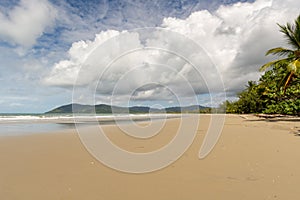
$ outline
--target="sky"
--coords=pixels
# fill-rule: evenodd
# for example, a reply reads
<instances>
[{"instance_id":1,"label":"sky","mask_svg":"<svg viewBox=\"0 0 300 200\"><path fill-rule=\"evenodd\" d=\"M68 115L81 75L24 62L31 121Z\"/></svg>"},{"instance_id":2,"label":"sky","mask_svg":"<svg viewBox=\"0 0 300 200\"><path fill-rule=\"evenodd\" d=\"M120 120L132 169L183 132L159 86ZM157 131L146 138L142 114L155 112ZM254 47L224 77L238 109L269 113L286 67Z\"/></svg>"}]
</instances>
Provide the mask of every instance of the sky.
<instances>
[{"instance_id":1,"label":"sky","mask_svg":"<svg viewBox=\"0 0 300 200\"><path fill-rule=\"evenodd\" d=\"M73 102L85 104L97 104L101 103L125 106L130 105L145 105L155 107L200 104L206 106L216 106L226 99L236 99L236 93L243 89L249 80L258 80L261 74L258 70L260 66L274 58L263 56L268 49L279 46L287 46L275 23L283 24L294 21L299 14L300 1L296 0L252 0L248 1L228 0L155 0L151 1L139 0L1 0L0 8L0 113L43 113L55 107Z\"/></svg>"}]
</instances>

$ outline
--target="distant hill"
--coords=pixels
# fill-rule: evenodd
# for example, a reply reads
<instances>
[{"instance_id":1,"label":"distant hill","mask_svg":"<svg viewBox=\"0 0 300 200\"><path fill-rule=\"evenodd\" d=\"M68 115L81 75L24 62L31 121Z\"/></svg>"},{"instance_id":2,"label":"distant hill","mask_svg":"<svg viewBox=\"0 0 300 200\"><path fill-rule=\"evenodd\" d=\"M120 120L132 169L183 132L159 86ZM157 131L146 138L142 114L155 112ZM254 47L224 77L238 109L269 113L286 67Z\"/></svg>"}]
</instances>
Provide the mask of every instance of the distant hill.
<instances>
[{"instance_id":1,"label":"distant hill","mask_svg":"<svg viewBox=\"0 0 300 200\"><path fill-rule=\"evenodd\" d=\"M199 106L201 105L195 105L183 107L170 107L163 109L159 109L142 106L124 107L105 105L107 104L99 104L94 106L90 105L74 104L67 104L69 105L64 105L56 108L45 113L45 114L49 114L70 113L94 113L111 114L112 112L117 113L131 113L136 114L141 113L149 113L149 111L152 113L160 113L164 112L171 113L195 113L204 112L210 109L209 107Z\"/></svg>"}]
</instances>

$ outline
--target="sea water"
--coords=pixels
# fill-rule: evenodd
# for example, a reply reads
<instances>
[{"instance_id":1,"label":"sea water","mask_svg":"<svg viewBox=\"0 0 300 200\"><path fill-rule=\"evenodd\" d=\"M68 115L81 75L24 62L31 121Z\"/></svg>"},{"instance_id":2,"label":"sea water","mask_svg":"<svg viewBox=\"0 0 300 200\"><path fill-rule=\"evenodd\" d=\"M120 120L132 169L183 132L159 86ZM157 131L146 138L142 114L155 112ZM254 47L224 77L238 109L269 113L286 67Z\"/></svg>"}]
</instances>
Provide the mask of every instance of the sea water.
<instances>
[{"instance_id":1,"label":"sea water","mask_svg":"<svg viewBox=\"0 0 300 200\"><path fill-rule=\"evenodd\" d=\"M129 123L133 122L142 121L156 120L170 118L175 118L181 116L178 114L113 114L75 114L69 113L71 114L0 114L0 136L14 136L27 134L42 133L48 133L68 129L74 129L76 128L75 124L83 126L99 124L100 125L109 125L117 123Z\"/></svg>"}]
</instances>

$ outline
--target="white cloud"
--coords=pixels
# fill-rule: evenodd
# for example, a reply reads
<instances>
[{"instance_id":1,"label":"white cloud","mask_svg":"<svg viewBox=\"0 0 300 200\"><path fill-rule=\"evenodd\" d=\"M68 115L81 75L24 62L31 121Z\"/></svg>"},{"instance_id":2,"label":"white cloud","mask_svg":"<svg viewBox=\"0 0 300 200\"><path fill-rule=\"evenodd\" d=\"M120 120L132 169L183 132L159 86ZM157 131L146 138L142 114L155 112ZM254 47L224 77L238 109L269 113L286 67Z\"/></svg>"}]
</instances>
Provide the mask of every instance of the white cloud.
<instances>
[{"instance_id":1,"label":"white cloud","mask_svg":"<svg viewBox=\"0 0 300 200\"><path fill-rule=\"evenodd\" d=\"M288 2L264 0L258 0L253 3L239 3L232 5L222 6L212 14L206 11L200 11L194 13L184 20L172 18L166 18L163 23L163 26L171 30L173 30L185 35L199 43L208 53L216 65L223 76L226 87L230 90L240 89L248 80L257 79L259 75L258 68L264 63L268 61L268 58L264 57L266 50L277 46L284 45L282 37L278 30L276 23L284 24L296 18L299 13L298 9L300 5L299 1L292 1Z\"/></svg>"},{"instance_id":2,"label":"white cloud","mask_svg":"<svg viewBox=\"0 0 300 200\"><path fill-rule=\"evenodd\" d=\"M61 61L55 65L50 75L45 80L46 84L62 86L66 87L71 86L86 86L85 90L80 92L80 98L82 102L84 97L94 97L90 94L95 92L104 96L114 96L108 100L116 101L143 100L154 100L159 99L167 101L179 98L188 98L197 94L207 92L206 84L212 87L210 89L221 90L220 85L216 85L217 80L213 78L216 74L212 64L203 50L195 43L189 39L177 33L160 29L142 29L131 32L126 31L122 32L112 31L103 32L97 35L95 41L81 41L73 44L69 51L70 59Z\"/></svg>"},{"instance_id":3,"label":"white cloud","mask_svg":"<svg viewBox=\"0 0 300 200\"><path fill-rule=\"evenodd\" d=\"M47 78L43 81L47 84L50 85L69 87L72 87L75 83L77 79L79 71L80 71L81 67L85 64L86 60L94 50L107 40L111 38L120 34L118 31L110 30L108 31L102 32L96 35L94 41L86 40L88 41L80 41L73 43L71 47L68 52L70 59L68 60L63 60L55 64L51 72ZM95 70L88 71L92 69L90 67L89 70L83 69L87 73L91 73ZM95 63L92 63L92 68L96 68ZM108 53L110 53L109 50L104 50ZM86 84L85 80L82 84ZM87 79L90 77L86 77Z\"/></svg>"},{"instance_id":4,"label":"white cloud","mask_svg":"<svg viewBox=\"0 0 300 200\"><path fill-rule=\"evenodd\" d=\"M219 74L224 81L227 92L241 90L248 80L258 79L259 75L258 68L268 60L264 55L266 50L273 47L284 45L284 41L276 26L277 22L283 24L296 18L299 13L299 1L278 1L257 0L253 3L239 3L232 5L222 6L212 13L205 10L192 13L187 19L165 18L162 24L163 30L142 29L133 31L125 31L121 32L110 30L97 34L94 41L82 41L74 43L69 51L70 59L60 61L54 65L52 71L45 79L46 84L60 86L86 86L80 96L81 101L87 102L93 92L103 100L110 101L114 99L119 102L133 100L152 100L159 99L167 101L173 101L178 97L189 98L193 95L203 94L209 92L221 92L224 88L220 81Z\"/></svg>"},{"instance_id":5,"label":"white cloud","mask_svg":"<svg viewBox=\"0 0 300 200\"><path fill-rule=\"evenodd\" d=\"M43 34L46 28L51 27L54 23L57 14L55 8L46 0L21 0L17 6L5 13L0 12L0 39L8 42L26 47L30 47L35 44L36 40Z\"/></svg>"}]
</instances>

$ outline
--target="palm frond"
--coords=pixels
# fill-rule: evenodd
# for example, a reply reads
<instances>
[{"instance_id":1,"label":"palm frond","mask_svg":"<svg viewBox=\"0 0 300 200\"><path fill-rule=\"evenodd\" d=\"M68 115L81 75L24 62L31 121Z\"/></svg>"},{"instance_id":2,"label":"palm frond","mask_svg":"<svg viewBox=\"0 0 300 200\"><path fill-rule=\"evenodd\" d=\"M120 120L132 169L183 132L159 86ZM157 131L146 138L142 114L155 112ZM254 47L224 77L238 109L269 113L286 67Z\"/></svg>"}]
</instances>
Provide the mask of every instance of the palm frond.
<instances>
[{"instance_id":1,"label":"palm frond","mask_svg":"<svg viewBox=\"0 0 300 200\"><path fill-rule=\"evenodd\" d=\"M294 32L293 30L293 26L290 24L288 22L286 26L278 24L278 25L280 28L280 32L282 32L285 36L287 40L287 43L294 47L294 48L299 49L300 49L300 44L295 37L293 33Z\"/></svg>"},{"instance_id":2,"label":"palm frond","mask_svg":"<svg viewBox=\"0 0 300 200\"><path fill-rule=\"evenodd\" d=\"M298 40L299 42L300 38L300 14L295 21L295 29L296 37Z\"/></svg>"},{"instance_id":3,"label":"palm frond","mask_svg":"<svg viewBox=\"0 0 300 200\"><path fill-rule=\"evenodd\" d=\"M280 47L276 47L278 48L274 48L267 51L266 56L270 54L281 56L287 56L294 53L294 51L292 50Z\"/></svg>"},{"instance_id":4,"label":"palm frond","mask_svg":"<svg viewBox=\"0 0 300 200\"><path fill-rule=\"evenodd\" d=\"M279 65L283 66L284 65L292 59L288 58L284 58L286 59L281 59L269 62L270 63L267 63L260 67L259 71L264 71L268 68L273 67Z\"/></svg>"},{"instance_id":5,"label":"palm frond","mask_svg":"<svg viewBox=\"0 0 300 200\"><path fill-rule=\"evenodd\" d=\"M300 42L300 14L295 21L295 32L294 30L295 37L299 44ZM298 50L300 50L299 48Z\"/></svg>"},{"instance_id":6,"label":"palm frond","mask_svg":"<svg viewBox=\"0 0 300 200\"><path fill-rule=\"evenodd\" d=\"M284 34L284 36L287 40L287 43L293 47L293 50L280 47L274 48L267 51L266 55L273 54L271 55L282 56L287 56L286 58L273 61L267 63L260 67L260 71L263 71L269 68L273 67L273 69L277 70L279 69L284 72L285 76L281 81L280 81L278 90L279 89L283 86L284 92L285 93L288 86L293 79L294 76L300 76L300 14L295 21L295 24L292 24L288 23L285 25L276 24L280 27L280 32Z\"/></svg>"},{"instance_id":7,"label":"palm frond","mask_svg":"<svg viewBox=\"0 0 300 200\"><path fill-rule=\"evenodd\" d=\"M300 70L300 62L297 58L297 60L293 60L295 61L289 63L288 66L288 70L295 73L296 75Z\"/></svg>"}]
</instances>

